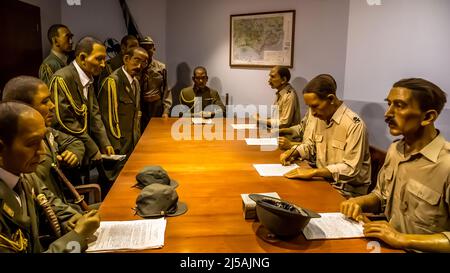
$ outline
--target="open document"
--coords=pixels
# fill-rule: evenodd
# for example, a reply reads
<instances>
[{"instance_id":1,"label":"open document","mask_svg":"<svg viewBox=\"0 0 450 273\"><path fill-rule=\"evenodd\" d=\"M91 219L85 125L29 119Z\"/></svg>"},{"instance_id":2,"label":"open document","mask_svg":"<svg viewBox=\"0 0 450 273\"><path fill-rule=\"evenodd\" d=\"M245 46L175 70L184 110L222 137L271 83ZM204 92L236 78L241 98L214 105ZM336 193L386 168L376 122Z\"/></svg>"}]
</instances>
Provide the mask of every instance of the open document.
<instances>
[{"instance_id":1,"label":"open document","mask_svg":"<svg viewBox=\"0 0 450 273\"><path fill-rule=\"evenodd\" d=\"M345 216L341 213L319 213L321 216L321 218L312 218L308 224L304 229L303 232L307 240L322 239L332 239L349 238L353 238L364 237L363 232L363 227L362 223L357 222L350 219Z\"/></svg>"},{"instance_id":2,"label":"open document","mask_svg":"<svg viewBox=\"0 0 450 273\"><path fill-rule=\"evenodd\" d=\"M284 166L281 164L253 164L254 168L256 169L260 176L267 177L282 176L286 173L292 170L297 168L299 166L295 164L288 166Z\"/></svg>"},{"instance_id":3,"label":"open document","mask_svg":"<svg viewBox=\"0 0 450 273\"><path fill-rule=\"evenodd\" d=\"M209 124L213 124L213 123L212 119L208 119L199 117L193 117L192 120L192 124L196 125Z\"/></svg>"},{"instance_id":4,"label":"open document","mask_svg":"<svg viewBox=\"0 0 450 273\"><path fill-rule=\"evenodd\" d=\"M250 129L257 129L257 124L249 124L243 123L245 124L232 124L230 125L234 128L233 129L239 130Z\"/></svg>"},{"instance_id":5,"label":"open document","mask_svg":"<svg viewBox=\"0 0 450 273\"><path fill-rule=\"evenodd\" d=\"M245 138L247 145L254 146L278 146L278 139L276 138Z\"/></svg>"},{"instance_id":6,"label":"open document","mask_svg":"<svg viewBox=\"0 0 450 273\"><path fill-rule=\"evenodd\" d=\"M103 252L123 250L137 250L157 248L163 247L164 243L164 236L166 225L166 218L159 218L157 219L152 219L128 221L107 221L101 222L99 228L94 235L97 237L97 240L89 245L87 252Z\"/></svg>"}]
</instances>

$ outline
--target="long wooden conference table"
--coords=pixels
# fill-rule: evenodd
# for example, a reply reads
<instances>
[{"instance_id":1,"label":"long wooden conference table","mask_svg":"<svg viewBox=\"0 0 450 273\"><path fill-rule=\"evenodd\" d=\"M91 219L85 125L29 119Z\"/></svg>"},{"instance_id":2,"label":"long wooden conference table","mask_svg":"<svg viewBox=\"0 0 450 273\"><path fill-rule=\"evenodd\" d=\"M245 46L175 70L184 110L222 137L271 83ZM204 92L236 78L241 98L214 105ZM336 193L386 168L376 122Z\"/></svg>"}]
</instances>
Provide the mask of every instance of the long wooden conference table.
<instances>
[{"instance_id":1,"label":"long wooden conference table","mask_svg":"<svg viewBox=\"0 0 450 273\"><path fill-rule=\"evenodd\" d=\"M248 146L244 140L206 140L173 140L171 127L178 119L153 118L147 127L138 144L101 206L100 214L103 221L133 220L142 219L134 213L135 202L140 190L134 187L136 173L146 165L160 165L167 171L170 177L179 183L177 190L180 200L188 205L187 214L167 218L164 248L147 250L145 252L196 253L224 253L273 252L277 253L292 252L356 252L367 253L372 250L367 244L371 241L365 238L337 240L306 240L303 235L289 241L283 241L267 237L267 230L254 220L245 220L243 216L241 193L254 193L277 192L281 198L317 212L338 212L340 203L345 199L325 181L310 181L290 180L283 177L260 177L252 164L263 164L278 163L280 151L261 151L260 146ZM396 250L387 248L381 243L381 252L396 252ZM233 130L230 125L224 122L223 130Z\"/></svg>"}]
</instances>

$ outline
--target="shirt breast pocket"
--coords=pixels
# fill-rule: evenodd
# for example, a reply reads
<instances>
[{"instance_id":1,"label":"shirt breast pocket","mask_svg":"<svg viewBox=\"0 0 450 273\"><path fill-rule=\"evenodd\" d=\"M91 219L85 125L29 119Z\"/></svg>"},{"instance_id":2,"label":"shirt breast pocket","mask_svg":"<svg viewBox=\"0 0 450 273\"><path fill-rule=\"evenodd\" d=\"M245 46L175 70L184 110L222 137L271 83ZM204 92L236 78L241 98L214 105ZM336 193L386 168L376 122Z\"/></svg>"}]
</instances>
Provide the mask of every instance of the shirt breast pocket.
<instances>
[{"instance_id":1,"label":"shirt breast pocket","mask_svg":"<svg viewBox=\"0 0 450 273\"><path fill-rule=\"evenodd\" d=\"M442 212L439 207L439 202L443 193L438 192L419 182L415 180L411 179L406 186L406 190L407 198L405 198L407 209L407 213L416 224L424 226L428 226L430 225L435 226L439 219L444 216Z\"/></svg>"}]
</instances>

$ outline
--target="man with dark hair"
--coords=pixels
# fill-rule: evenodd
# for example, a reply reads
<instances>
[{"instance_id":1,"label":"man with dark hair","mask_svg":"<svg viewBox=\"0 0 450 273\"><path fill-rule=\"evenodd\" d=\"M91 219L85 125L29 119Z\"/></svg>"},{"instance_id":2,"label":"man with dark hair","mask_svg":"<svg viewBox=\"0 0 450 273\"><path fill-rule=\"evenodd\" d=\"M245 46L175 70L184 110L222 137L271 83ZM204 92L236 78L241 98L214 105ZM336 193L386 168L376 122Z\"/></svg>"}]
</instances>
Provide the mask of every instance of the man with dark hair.
<instances>
[{"instance_id":1,"label":"man with dark hair","mask_svg":"<svg viewBox=\"0 0 450 273\"><path fill-rule=\"evenodd\" d=\"M207 118L216 116L219 112L223 114L225 110L225 106L221 100L218 91L211 88L206 85L208 78L206 68L199 66L194 69L194 71L192 79L194 83L193 86L182 89L180 93L180 102L185 105L189 107L190 111L195 116L201 116Z\"/></svg>"},{"instance_id":2,"label":"man with dark hair","mask_svg":"<svg viewBox=\"0 0 450 273\"><path fill-rule=\"evenodd\" d=\"M2 206L0 213L0 252L32 252L37 253L43 251L39 238L39 208L36 203L40 206L50 208L47 212L52 217L56 233L61 237L49 245L47 252L69 252L73 250L69 243L78 243L81 250L85 250L87 246L87 238L91 236L99 226L100 219L97 211L92 211L82 216L74 217L77 219L70 230L60 230L60 224L64 217L72 217L77 215L71 208L64 204L49 191L43 191L39 179L30 173L34 172L40 161L40 157L44 152L43 139L46 133L45 122L40 113L27 105L15 102L0 102L0 202ZM50 206L46 206L47 201Z\"/></svg>"},{"instance_id":3,"label":"man with dark hair","mask_svg":"<svg viewBox=\"0 0 450 273\"><path fill-rule=\"evenodd\" d=\"M388 150L385 162L378 175L377 185L373 191L367 195L347 200L341 204L341 212L349 217L366 222L364 226L364 236L379 239L393 247L416 251L433 252L450 252L450 144L434 125L446 101L446 95L437 85L423 79L413 78L399 81L392 87L387 98L388 108L384 115L390 131L393 136L403 136L403 138L395 141ZM389 221L381 221L369 222L363 212L383 212Z\"/></svg>"},{"instance_id":4,"label":"man with dark hair","mask_svg":"<svg viewBox=\"0 0 450 273\"><path fill-rule=\"evenodd\" d=\"M93 77L99 74L105 66L106 50L103 44L99 41L91 37L85 37L79 41L75 49L76 59L69 65L58 71L54 75L50 85L50 89L55 106L56 118L55 128L78 138L83 141L86 149L83 164L87 166L92 161L99 162L101 159L101 153L109 155L114 155L114 150L108 138L99 110L98 102L94 92L93 81Z\"/></svg>"},{"instance_id":5,"label":"man with dark hair","mask_svg":"<svg viewBox=\"0 0 450 273\"><path fill-rule=\"evenodd\" d=\"M261 118L257 113L255 118L259 123L267 125L269 127L287 128L300 123L301 118L299 101L295 90L289 83L291 76L289 69L286 67L276 66L271 69L269 76L269 84L272 89L276 89L276 99L273 104L276 108L277 113L270 118Z\"/></svg>"},{"instance_id":6,"label":"man with dark hair","mask_svg":"<svg viewBox=\"0 0 450 273\"><path fill-rule=\"evenodd\" d=\"M67 65L69 55L72 50L72 39L73 35L67 26L60 24L53 24L49 29L47 35L49 41L51 45L51 51L49 55L45 58L39 69L39 78L49 86L52 75L58 70L62 68Z\"/></svg>"},{"instance_id":7,"label":"man with dark hair","mask_svg":"<svg viewBox=\"0 0 450 273\"><path fill-rule=\"evenodd\" d=\"M306 135L302 143L281 154L280 159L283 165L289 165L294 159L299 158L309 160L315 156L317 168L298 168L284 174L288 178L310 179L314 177L322 177L330 180L333 187L346 197L366 194L371 180L371 169L369 148L367 128L363 121L340 100L336 96L336 83L333 76L323 74L316 77L307 84L303 90L304 100L313 117L317 118L311 131Z\"/></svg>"},{"instance_id":8,"label":"man with dark hair","mask_svg":"<svg viewBox=\"0 0 450 273\"><path fill-rule=\"evenodd\" d=\"M130 155L137 143L141 135L140 128L140 120L141 116L140 105L140 87L137 77L147 65L148 55L145 49L139 47L135 47L128 50L124 55L123 59L124 65L116 70L108 77L103 82L100 90L99 97L100 110L106 129L109 138L116 153L121 154Z\"/></svg>"},{"instance_id":9,"label":"man with dark hair","mask_svg":"<svg viewBox=\"0 0 450 273\"><path fill-rule=\"evenodd\" d=\"M73 196L67 195L69 189L65 186L52 168L52 164L60 165L64 171L68 168L75 169L79 166L83 158L85 149L82 141L72 136L66 134L50 127L54 117L53 113L55 107L50 97L50 93L46 84L39 79L29 76L20 76L10 80L4 87L2 101L17 101L29 104L43 116L47 130L44 139L44 143L45 151L35 172L38 177L44 182L45 186L53 192L59 198L66 203L68 199L73 199ZM77 205L72 205L79 211L81 211Z\"/></svg>"},{"instance_id":10,"label":"man with dark hair","mask_svg":"<svg viewBox=\"0 0 450 273\"><path fill-rule=\"evenodd\" d=\"M141 84L142 94L141 104L142 106L142 127L143 131L152 117L169 117L170 109L172 105L172 93L168 86L167 71L165 64L155 59L154 56L156 50L154 42L152 38L147 36L140 40L140 44L147 52L149 56L149 64L142 74Z\"/></svg>"}]
</instances>

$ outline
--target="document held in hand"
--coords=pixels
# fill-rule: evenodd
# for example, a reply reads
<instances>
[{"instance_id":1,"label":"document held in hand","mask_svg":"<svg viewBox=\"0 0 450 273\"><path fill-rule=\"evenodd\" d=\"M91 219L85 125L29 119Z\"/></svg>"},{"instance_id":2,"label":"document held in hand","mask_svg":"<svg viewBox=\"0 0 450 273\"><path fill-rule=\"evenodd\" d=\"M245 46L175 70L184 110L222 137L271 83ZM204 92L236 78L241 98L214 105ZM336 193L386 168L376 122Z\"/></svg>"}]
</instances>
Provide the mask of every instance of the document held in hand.
<instances>
[{"instance_id":1,"label":"document held in hand","mask_svg":"<svg viewBox=\"0 0 450 273\"><path fill-rule=\"evenodd\" d=\"M128 221L104 221L100 223L100 227L94 234L97 238L97 240L89 245L87 252L106 252L124 250L138 250L158 248L162 248L164 244L164 236L166 225L166 218L159 218L157 219L152 219Z\"/></svg>"},{"instance_id":2,"label":"document held in hand","mask_svg":"<svg viewBox=\"0 0 450 273\"><path fill-rule=\"evenodd\" d=\"M363 231L363 227L362 223L357 222L350 219L345 216L341 213L319 213L321 216L321 218L315 218L311 219L307 226L304 228L303 232L307 240L322 239L330 239L353 238L364 237Z\"/></svg>"}]
</instances>

